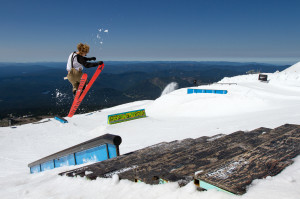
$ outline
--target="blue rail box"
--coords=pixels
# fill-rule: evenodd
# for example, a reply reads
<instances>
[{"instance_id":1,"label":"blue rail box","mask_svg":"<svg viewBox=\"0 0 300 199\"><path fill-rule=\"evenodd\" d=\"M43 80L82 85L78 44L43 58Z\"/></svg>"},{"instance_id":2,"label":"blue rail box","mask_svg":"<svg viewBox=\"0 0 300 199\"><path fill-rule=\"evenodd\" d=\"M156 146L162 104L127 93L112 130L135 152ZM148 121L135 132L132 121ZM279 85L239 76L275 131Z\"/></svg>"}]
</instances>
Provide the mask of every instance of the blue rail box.
<instances>
[{"instance_id":1,"label":"blue rail box","mask_svg":"<svg viewBox=\"0 0 300 199\"><path fill-rule=\"evenodd\" d=\"M221 94L226 94L229 92L226 90L220 90L204 89L187 89L187 94L200 93L206 93Z\"/></svg>"},{"instance_id":2,"label":"blue rail box","mask_svg":"<svg viewBox=\"0 0 300 199\"><path fill-rule=\"evenodd\" d=\"M62 123L67 123L69 122L65 119L59 116L55 116L54 119L57 120Z\"/></svg>"},{"instance_id":3,"label":"blue rail box","mask_svg":"<svg viewBox=\"0 0 300 199\"><path fill-rule=\"evenodd\" d=\"M110 134L106 134L101 136L66 149L31 163L27 165L30 169L30 173L36 173L56 168L64 166L77 165L89 162L97 162L112 158L119 156L119 145L121 144L122 140L120 136Z\"/></svg>"}]
</instances>

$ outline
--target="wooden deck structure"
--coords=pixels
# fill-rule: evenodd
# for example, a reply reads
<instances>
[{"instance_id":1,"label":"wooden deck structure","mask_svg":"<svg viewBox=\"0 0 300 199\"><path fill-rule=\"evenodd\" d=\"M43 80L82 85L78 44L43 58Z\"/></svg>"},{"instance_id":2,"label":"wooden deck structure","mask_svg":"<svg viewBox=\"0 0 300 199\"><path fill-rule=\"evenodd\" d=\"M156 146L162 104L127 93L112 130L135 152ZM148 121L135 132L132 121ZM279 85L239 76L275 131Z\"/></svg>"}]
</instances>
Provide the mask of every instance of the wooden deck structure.
<instances>
[{"instance_id":1,"label":"wooden deck structure","mask_svg":"<svg viewBox=\"0 0 300 199\"><path fill-rule=\"evenodd\" d=\"M76 176L85 176L89 179L95 179L98 177L106 178L118 174L121 179L126 179L137 182L143 182L149 184L159 184L169 182L177 182L181 187L194 180L195 184L199 186L199 190L203 190L214 188L231 193L240 195L246 193L246 188L254 179L258 179L276 175L293 162L293 158L300 154L300 125L287 124L274 129L264 128L259 128L248 132L238 131L228 135L221 134L211 137L206 136L195 139L187 139L179 141L168 142L164 142L107 160L87 166L62 173L59 175Z\"/></svg>"}]
</instances>

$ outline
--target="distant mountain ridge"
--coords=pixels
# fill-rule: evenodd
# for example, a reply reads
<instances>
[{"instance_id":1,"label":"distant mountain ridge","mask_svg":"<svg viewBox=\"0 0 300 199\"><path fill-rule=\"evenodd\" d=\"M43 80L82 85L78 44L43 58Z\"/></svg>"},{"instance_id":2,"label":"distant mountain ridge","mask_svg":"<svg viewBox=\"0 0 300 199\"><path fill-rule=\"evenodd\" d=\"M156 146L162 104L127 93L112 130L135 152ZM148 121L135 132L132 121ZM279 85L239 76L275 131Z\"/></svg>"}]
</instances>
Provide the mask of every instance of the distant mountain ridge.
<instances>
[{"instance_id":1,"label":"distant mountain ridge","mask_svg":"<svg viewBox=\"0 0 300 199\"><path fill-rule=\"evenodd\" d=\"M103 72L99 77L86 97L78 112L85 112L113 106L133 101L149 99L155 99L160 96L163 89L171 82L177 82L179 88L193 86L196 79L198 84L206 84L218 81L225 77L230 77L243 74L251 70L266 72L282 71L290 66L279 66L267 64L251 63L209 62L105 62L105 67ZM66 115L73 98L71 91L71 85L67 80L63 80L67 73L65 67L65 63L0 63L0 67L2 71L0 75L0 88L1 92L0 101L0 118L7 117L8 114L19 115L48 115L57 114ZM84 69L90 78L96 69Z\"/></svg>"}]
</instances>

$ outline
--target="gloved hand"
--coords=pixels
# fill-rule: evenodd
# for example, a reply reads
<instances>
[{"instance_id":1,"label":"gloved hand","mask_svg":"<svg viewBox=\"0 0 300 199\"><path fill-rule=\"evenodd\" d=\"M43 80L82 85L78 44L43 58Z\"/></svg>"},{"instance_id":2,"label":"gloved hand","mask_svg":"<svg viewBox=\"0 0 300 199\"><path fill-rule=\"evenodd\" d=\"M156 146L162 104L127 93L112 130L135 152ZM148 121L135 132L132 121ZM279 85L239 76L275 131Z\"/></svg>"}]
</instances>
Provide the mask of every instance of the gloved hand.
<instances>
[{"instance_id":1,"label":"gloved hand","mask_svg":"<svg viewBox=\"0 0 300 199\"><path fill-rule=\"evenodd\" d=\"M103 61L99 61L98 64L101 65L103 64Z\"/></svg>"},{"instance_id":2,"label":"gloved hand","mask_svg":"<svg viewBox=\"0 0 300 199\"><path fill-rule=\"evenodd\" d=\"M96 59L96 57L91 57L90 60L95 61Z\"/></svg>"}]
</instances>

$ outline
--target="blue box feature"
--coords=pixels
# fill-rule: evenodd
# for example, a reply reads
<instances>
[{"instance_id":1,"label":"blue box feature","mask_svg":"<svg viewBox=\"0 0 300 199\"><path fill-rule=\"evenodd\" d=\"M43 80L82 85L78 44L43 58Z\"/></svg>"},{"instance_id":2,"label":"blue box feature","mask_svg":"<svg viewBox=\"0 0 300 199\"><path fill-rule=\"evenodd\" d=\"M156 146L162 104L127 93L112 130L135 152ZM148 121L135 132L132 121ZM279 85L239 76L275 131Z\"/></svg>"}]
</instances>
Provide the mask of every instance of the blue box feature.
<instances>
[{"instance_id":1,"label":"blue box feature","mask_svg":"<svg viewBox=\"0 0 300 199\"><path fill-rule=\"evenodd\" d=\"M108 155L106 147L106 145L100 145L102 146L95 147L90 149L75 153L76 162L77 164L81 164L89 162L95 162L102 161L108 159Z\"/></svg>"},{"instance_id":2,"label":"blue box feature","mask_svg":"<svg viewBox=\"0 0 300 199\"><path fill-rule=\"evenodd\" d=\"M55 116L54 119L57 120L62 123L67 123L69 122L65 119L59 116Z\"/></svg>"},{"instance_id":3,"label":"blue box feature","mask_svg":"<svg viewBox=\"0 0 300 199\"><path fill-rule=\"evenodd\" d=\"M107 144L109 156L109 158L112 158L117 157L117 151L116 146L111 144Z\"/></svg>"},{"instance_id":4,"label":"blue box feature","mask_svg":"<svg viewBox=\"0 0 300 199\"><path fill-rule=\"evenodd\" d=\"M77 165L89 162L97 162L109 159L115 157L119 156L119 145L121 144L122 140L120 136L109 134L103 135L84 142L71 147L38 160L27 165L30 169L30 173L36 173L64 166Z\"/></svg>"},{"instance_id":5,"label":"blue box feature","mask_svg":"<svg viewBox=\"0 0 300 199\"><path fill-rule=\"evenodd\" d=\"M62 157L59 158L54 160L55 166L55 168L59 167L72 165L76 165L75 162L74 154L72 154Z\"/></svg>"},{"instance_id":6,"label":"blue box feature","mask_svg":"<svg viewBox=\"0 0 300 199\"><path fill-rule=\"evenodd\" d=\"M41 169L40 165L36 165L32 167L30 167L30 173L36 173L41 172Z\"/></svg>"},{"instance_id":7,"label":"blue box feature","mask_svg":"<svg viewBox=\"0 0 300 199\"><path fill-rule=\"evenodd\" d=\"M187 89L187 94L191 94L195 91L193 89Z\"/></svg>"},{"instance_id":8,"label":"blue box feature","mask_svg":"<svg viewBox=\"0 0 300 199\"><path fill-rule=\"evenodd\" d=\"M226 90L216 90L215 93L218 94L227 94L228 91Z\"/></svg>"},{"instance_id":9,"label":"blue box feature","mask_svg":"<svg viewBox=\"0 0 300 199\"><path fill-rule=\"evenodd\" d=\"M226 94L229 92L226 90L219 90L203 89L187 89L187 94L200 93L209 93L222 94Z\"/></svg>"},{"instance_id":10,"label":"blue box feature","mask_svg":"<svg viewBox=\"0 0 300 199\"><path fill-rule=\"evenodd\" d=\"M41 164L41 165L40 168L41 166L41 171L44 171L49 170L54 168L54 161L52 160Z\"/></svg>"}]
</instances>

